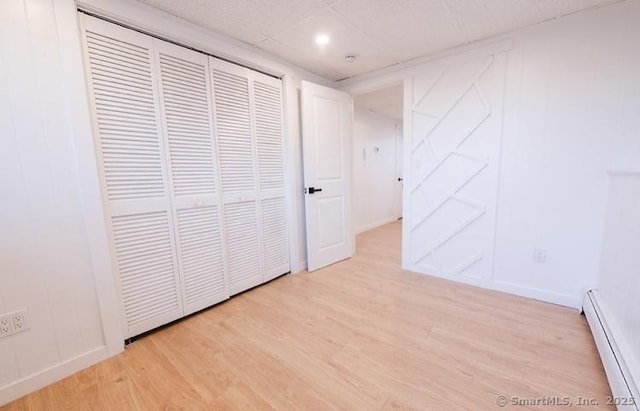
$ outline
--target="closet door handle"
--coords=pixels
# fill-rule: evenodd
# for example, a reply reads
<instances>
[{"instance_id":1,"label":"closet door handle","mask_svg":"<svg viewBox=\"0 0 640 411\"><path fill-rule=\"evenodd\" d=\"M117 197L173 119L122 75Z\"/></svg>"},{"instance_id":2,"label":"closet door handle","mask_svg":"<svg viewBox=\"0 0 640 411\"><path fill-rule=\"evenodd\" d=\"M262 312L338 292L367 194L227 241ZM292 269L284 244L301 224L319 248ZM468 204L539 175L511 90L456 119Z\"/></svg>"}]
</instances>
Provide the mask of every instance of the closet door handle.
<instances>
[{"instance_id":1,"label":"closet door handle","mask_svg":"<svg viewBox=\"0 0 640 411\"><path fill-rule=\"evenodd\" d=\"M323 190L320 188L310 187L306 190L305 191L309 194L314 194L316 192L320 192Z\"/></svg>"}]
</instances>

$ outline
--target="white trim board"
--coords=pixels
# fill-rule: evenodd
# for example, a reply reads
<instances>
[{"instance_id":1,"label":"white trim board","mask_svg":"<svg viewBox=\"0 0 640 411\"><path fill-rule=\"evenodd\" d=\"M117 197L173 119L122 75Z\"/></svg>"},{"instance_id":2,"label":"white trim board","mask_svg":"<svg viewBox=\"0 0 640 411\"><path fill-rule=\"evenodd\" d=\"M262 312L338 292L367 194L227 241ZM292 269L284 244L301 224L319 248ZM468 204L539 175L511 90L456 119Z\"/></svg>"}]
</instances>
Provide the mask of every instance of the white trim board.
<instances>
[{"instance_id":1,"label":"white trim board","mask_svg":"<svg viewBox=\"0 0 640 411\"><path fill-rule=\"evenodd\" d=\"M291 274L295 275L307 270L308 267L307 262L305 259L304 261L300 261L296 266L291 265Z\"/></svg>"},{"instance_id":2,"label":"white trim board","mask_svg":"<svg viewBox=\"0 0 640 411\"><path fill-rule=\"evenodd\" d=\"M451 64L457 61L461 61L472 60L486 56L508 51L513 48L513 38L506 38L504 39L494 40L481 44L466 45L428 56L412 60L356 77L343 80L337 82L339 89L346 91L353 95L361 94L381 89L396 83L402 82L413 75L419 74L423 69L435 63L442 64Z\"/></svg>"},{"instance_id":3,"label":"white trim board","mask_svg":"<svg viewBox=\"0 0 640 411\"><path fill-rule=\"evenodd\" d=\"M31 375L16 381L6 386L0 388L0 406L6 404L71 375L106 359L110 356L106 346L102 346L37 372Z\"/></svg>"},{"instance_id":4,"label":"white trim board","mask_svg":"<svg viewBox=\"0 0 640 411\"><path fill-rule=\"evenodd\" d=\"M486 288L519 296L568 307L579 309L581 305L580 299L574 295L564 294L539 289L497 280L493 280Z\"/></svg>"},{"instance_id":5,"label":"white trim board","mask_svg":"<svg viewBox=\"0 0 640 411\"><path fill-rule=\"evenodd\" d=\"M572 295L556 293L506 282L494 280L484 283L474 278L466 278L462 276L455 278L456 279L444 275L424 274L424 268L408 265L410 266L403 266L403 269L412 272L430 276L472 285L489 290L501 292L513 295L568 307L578 309L582 306L580 299Z\"/></svg>"},{"instance_id":6,"label":"white trim board","mask_svg":"<svg viewBox=\"0 0 640 411\"><path fill-rule=\"evenodd\" d=\"M614 168L607 171L608 175L612 177L621 177L640 178L640 168Z\"/></svg>"},{"instance_id":7,"label":"white trim board","mask_svg":"<svg viewBox=\"0 0 640 411\"><path fill-rule=\"evenodd\" d=\"M597 290L591 290L585 296L583 308L586 318L592 333L609 382L613 397L622 400L635 397L635 405L629 404L622 404L617 406L618 411L640 411L640 399L639 388L635 383L640 371L631 364L625 361L624 354L625 350L624 342L610 325L606 309L600 303L600 298Z\"/></svg>"},{"instance_id":8,"label":"white trim board","mask_svg":"<svg viewBox=\"0 0 640 411\"><path fill-rule=\"evenodd\" d=\"M393 217L389 217L358 227L355 228L355 234L357 235L371 230L382 226L396 221L399 219L397 217L391 216Z\"/></svg>"}]
</instances>

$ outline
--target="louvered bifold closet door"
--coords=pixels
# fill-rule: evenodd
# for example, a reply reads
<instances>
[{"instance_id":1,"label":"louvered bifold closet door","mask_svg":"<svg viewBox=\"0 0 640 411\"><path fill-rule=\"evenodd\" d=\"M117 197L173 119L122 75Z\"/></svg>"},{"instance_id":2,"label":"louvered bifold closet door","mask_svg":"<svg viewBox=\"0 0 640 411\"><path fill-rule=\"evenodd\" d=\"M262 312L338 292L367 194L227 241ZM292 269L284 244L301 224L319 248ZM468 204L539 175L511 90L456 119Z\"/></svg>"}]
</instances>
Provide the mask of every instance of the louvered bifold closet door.
<instances>
[{"instance_id":1,"label":"louvered bifold closet door","mask_svg":"<svg viewBox=\"0 0 640 411\"><path fill-rule=\"evenodd\" d=\"M212 110L207 56L203 54L156 39L156 49L158 54L161 102L166 145L169 156L169 171L173 201L179 265L182 281L185 315L195 312L228 298L223 251L224 246L221 231L221 203L218 188L218 165L214 148Z\"/></svg>"},{"instance_id":2,"label":"louvered bifold closet door","mask_svg":"<svg viewBox=\"0 0 640 411\"><path fill-rule=\"evenodd\" d=\"M257 165L255 159L255 141L252 128L250 70L210 57L210 64L214 105L214 120L220 168L223 205L224 210L223 217L226 242L226 252L229 277L229 291L232 295L253 287L263 282L260 234L259 229Z\"/></svg>"},{"instance_id":3,"label":"louvered bifold closet door","mask_svg":"<svg viewBox=\"0 0 640 411\"><path fill-rule=\"evenodd\" d=\"M183 316L182 297L180 292L172 215L164 158L165 154L159 120L160 116L157 94L157 82L152 38L98 19L82 15L84 37L90 96L94 117L94 132L103 191L110 220L110 235L126 322L126 337L131 337Z\"/></svg>"},{"instance_id":4,"label":"louvered bifold closet door","mask_svg":"<svg viewBox=\"0 0 640 411\"><path fill-rule=\"evenodd\" d=\"M254 128L257 150L259 185L259 202L261 221L264 278L265 282L290 271L287 211L285 198L284 139L282 105L282 80L259 73L253 72L252 86L253 90L254 122Z\"/></svg>"}]
</instances>

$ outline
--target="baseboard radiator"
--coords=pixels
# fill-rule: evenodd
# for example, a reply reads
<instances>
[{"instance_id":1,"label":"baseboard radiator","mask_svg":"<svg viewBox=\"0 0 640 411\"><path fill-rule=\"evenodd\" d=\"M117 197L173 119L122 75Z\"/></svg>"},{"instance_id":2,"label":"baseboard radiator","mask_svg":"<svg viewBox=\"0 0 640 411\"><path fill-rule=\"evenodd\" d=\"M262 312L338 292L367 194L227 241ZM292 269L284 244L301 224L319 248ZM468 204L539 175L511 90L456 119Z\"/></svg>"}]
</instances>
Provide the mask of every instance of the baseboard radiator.
<instances>
[{"instance_id":1,"label":"baseboard radiator","mask_svg":"<svg viewBox=\"0 0 640 411\"><path fill-rule=\"evenodd\" d=\"M612 331L611 324L608 320L606 311L600 303L600 297L597 290L591 290L586 294L583 306L583 310L597 346L610 386L613 398L619 411L640 411L640 397L637 384L640 380L639 370L634 368L635 364L625 362L624 355L625 349L623 340Z\"/></svg>"}]
</instances>

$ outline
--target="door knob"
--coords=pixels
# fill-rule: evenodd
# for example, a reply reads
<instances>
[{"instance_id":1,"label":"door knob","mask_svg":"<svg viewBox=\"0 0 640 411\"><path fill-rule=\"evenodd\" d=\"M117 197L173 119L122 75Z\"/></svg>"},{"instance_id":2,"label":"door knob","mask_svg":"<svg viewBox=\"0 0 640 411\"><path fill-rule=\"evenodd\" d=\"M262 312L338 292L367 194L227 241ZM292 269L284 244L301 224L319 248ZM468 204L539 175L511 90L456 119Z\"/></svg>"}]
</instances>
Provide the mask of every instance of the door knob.
<instances>
[{"instance_id":1,"label":"door knob","mask_svg":"<svg viewBox=\"0 0 640 411\"><path fill-rule=\"evenodd\" d=\"M315 192L319 192L323 190L320 188L309 187L307 190L304 190L310 194L314 194Z\"/></svg>"}]
</instances>

